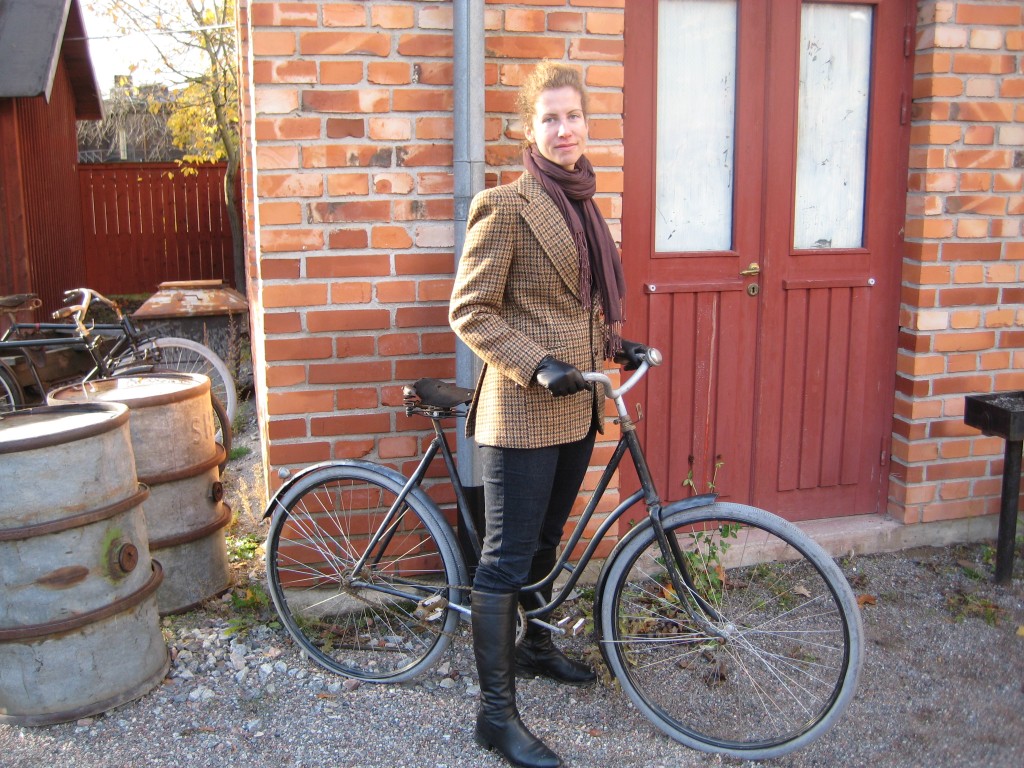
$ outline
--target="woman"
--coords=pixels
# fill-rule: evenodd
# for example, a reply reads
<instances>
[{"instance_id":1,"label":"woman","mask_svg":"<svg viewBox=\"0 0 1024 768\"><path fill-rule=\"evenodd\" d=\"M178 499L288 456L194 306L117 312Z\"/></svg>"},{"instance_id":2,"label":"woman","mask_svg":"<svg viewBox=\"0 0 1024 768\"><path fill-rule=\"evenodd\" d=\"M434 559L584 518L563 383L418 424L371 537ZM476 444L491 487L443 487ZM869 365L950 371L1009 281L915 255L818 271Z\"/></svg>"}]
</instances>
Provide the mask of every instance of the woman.
<instances>
[{"instance_id":1,"label":"woman","mask_svg":"<svg viewBox=\"0 0 1024 768\"><path fill-rule=\"evenodd\" d=\"M581 372L600 370L606 357L636 368L643 346L620 339L624 286L618 253L608 228L594 202L595 174L584 154L587 145L586 96L579 73L565 64L543 62L520 88L518 104L527 144L522 156L526 171L516 182L479 193L469 211L467 237L452 295L449 319L454 332L485 362L466 421L467 432L479 443L485 502L485 541L472 592L473 638L482 694L475 739L483 746L497 748L513 765L560 766L562 761L523 725L515 703L515 667L574 685L594 682L594 670L565 656L552 644L550 632L530 625L520 649L514 643L518 594L521 586L538 581L553 568L564 526L585 475L597 431L603 431L604 394L587 384Z\"/></svg>"}]
</instances>

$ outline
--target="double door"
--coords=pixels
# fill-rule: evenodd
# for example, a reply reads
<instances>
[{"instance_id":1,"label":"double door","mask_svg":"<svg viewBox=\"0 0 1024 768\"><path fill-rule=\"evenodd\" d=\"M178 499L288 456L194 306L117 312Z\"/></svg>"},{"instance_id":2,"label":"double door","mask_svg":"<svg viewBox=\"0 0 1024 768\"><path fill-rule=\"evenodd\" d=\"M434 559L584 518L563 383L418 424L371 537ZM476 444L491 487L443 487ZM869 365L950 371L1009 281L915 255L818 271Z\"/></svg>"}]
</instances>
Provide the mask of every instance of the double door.
<instances>
[{"instance_id":1,"label":"double door","mask_svg":"<svg viewBox=\"0 0 1024 768\"><path fill-rule=\"evenodd\" d=\"M660 0L626 5L625 168L623 255L629 289L626 335L641 336L666 352L666 367L650 375L640 395L644 409L643 436L662 495L670 500L712 487L726 499L759 505L795 520L884 511L893 400L909 119L906 93L912 46L914 0L863 2L801 2L797 0Z\"/></svg>"}]
</instances>

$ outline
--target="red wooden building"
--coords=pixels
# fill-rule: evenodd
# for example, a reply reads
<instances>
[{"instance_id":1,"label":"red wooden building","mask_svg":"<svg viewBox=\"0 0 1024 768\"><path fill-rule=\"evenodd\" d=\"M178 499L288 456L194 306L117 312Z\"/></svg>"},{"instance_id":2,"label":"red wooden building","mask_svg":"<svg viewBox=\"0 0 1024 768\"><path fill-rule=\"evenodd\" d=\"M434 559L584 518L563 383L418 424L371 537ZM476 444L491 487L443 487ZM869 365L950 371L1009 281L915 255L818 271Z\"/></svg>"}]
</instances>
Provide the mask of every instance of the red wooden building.
<instances>
[{"instance_id":1,"label":"red wooden building","mask_svg":"<svg viewBox=\"0 0 1024 768\"><path fill-rule=\"evenodd\" d=\"M78 0L15 0L0 5L0 294L35 292L42 298L44 311L59 307L64 289L87 282L82 233L82 220L77 173L76 119L101 119L102 103L89 56Z\"/></svg>"}]
</instances>

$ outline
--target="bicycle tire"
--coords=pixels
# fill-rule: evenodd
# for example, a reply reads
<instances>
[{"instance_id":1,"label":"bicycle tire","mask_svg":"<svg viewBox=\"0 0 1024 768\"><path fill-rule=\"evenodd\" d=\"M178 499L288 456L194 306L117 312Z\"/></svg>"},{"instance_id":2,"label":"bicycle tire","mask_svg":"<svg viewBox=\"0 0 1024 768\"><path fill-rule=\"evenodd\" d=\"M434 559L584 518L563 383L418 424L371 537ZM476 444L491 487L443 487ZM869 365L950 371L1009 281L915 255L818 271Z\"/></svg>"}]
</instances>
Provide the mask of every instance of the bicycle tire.
<instances>
[{"instance_id":1,"label":"bicycle tire","mask_svg":"<svg viewBox=\"0 0 1024 768\"><path fill-rule=\"evenodd\" d=\"M727 632L725 641L701 629L680 604L666 571L653 525L648 521L624 539L609 560L599 597L598 627L604 659L634 704L664 733L689 747L751 760L775 758L805 746L828 730L847 708L854 694L863 658L863 630L857 602L842 572L828 554L794 525L760 509L729 503L715 503L698 509L676 511L663 522L667 533L680 543L684 561L694 575L692 587L721 614L713 623Z\"/></svg>"},{"instance_id":2,"label":"bicycle tire","mask_svg":"<svg viewBox=\"0 0 1024 768\"><path fill-rule=\"evenodd\" d=\"M402 487L402 481L371 463L337 462L309 473L271 503L275 510L267 537L266 562L269 591L280 618L293 639L314 662L339 675L377 683L410 681L431 667L448 647L460 616L448 604L461 602L461 587L468 579L450 527L432 501L419 489L408 496L394 532L372 564L363 564L361 585L354 585L354 568Z\"/></svg>"},{"instance_id":3,"label":"bicycle tire","mask_svg":"<svg viewBox=\"0 0 1024 768\"><path fill-rule=\"evenodd\" d=\"M120 375L120 370L150 363L154 366L153 370L163 370L184 373L202 373L211 379L211 390L224 406L232 422L237 414L237 394L233 377L224 361L209 347L189 339L174 337L158 337L143 343L140 347L142 358L137 358L120 363L115 371L115 375Z\"/></svg>"},{"instance_id":4,"label":"bicycle tire","mask_svg":"<svg viewBox=\"0 0 1024 768\"><path fill-rule=\"evenodd\" d=\"M24 404L21 388L17 381L16 377L4 363L0 362L0 413L10 412L19 408Z\"/></svg>"}]
</instances>

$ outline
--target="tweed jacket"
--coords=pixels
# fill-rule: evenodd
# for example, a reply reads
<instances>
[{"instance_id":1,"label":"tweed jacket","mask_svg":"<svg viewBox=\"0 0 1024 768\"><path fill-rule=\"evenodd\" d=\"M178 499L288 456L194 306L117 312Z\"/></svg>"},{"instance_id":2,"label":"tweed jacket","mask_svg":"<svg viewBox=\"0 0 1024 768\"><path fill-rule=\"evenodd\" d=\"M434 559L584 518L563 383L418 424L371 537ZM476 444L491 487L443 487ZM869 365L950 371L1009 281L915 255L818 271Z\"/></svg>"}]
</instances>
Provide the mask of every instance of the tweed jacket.
<instances>
[{"instance_id":1,"label":"tweed jacket","mask_svg":"<svg viewBox=\"0 0 1024 768\"><path fill-rule=\"evenodd\" d=\"M569 229L553 201L535 178L526 172L514 183L483 191L474 198L468 216L466 240L453 289L449 313L451 328L484 362L466 421L466 433L484 445L513 448L536 448L582 440L594 424L603 432L604 391L584 391L558 398L531 380L540 362L548 355L588 372L603 368L604 342L604 318L597 298L590 309L583 308L579 295L580 276L577 251Z\"/></svg>"}]
</instances>

